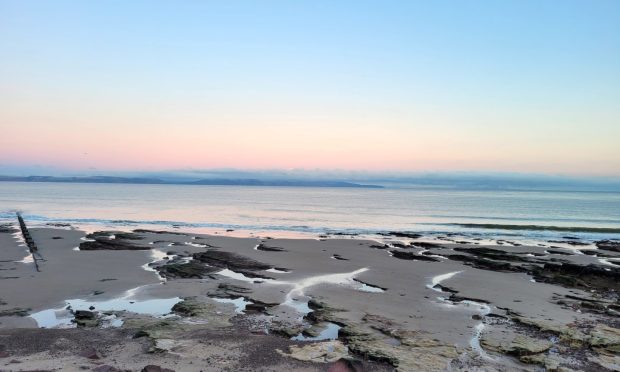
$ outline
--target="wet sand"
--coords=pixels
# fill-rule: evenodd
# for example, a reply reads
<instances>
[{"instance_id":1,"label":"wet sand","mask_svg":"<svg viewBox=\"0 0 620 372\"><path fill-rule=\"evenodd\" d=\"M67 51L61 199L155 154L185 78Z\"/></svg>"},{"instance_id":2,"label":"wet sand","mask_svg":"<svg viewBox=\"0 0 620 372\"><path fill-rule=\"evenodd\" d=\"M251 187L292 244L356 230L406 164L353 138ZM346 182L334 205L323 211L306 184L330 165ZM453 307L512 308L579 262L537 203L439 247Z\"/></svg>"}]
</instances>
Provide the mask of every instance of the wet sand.
<instances>
[{"instance_id":1,"label":"wet sand","mask_svg":"<svg viewBox=\"0 0 620 372\"><path fill-rule=\"evenodd\" d=\"M498 242L467 242L387 235L378 240L334 236L324 239L265 239L150 231L87 233L77 230L53 228L30 228L42 259L39 273L26 259L28 252L16 232L6 227L0 235L0 367L7 370L80 370L106 365L138 371L148 363L180 371L259 370L325 370L338 367L365 370L557 370L618 370L620 337L618 318L619 267L614 263L620 252L558 243L530 246ZM96 350L96 360L82 356L88 348Z\"/></svg>"}]
</instances>

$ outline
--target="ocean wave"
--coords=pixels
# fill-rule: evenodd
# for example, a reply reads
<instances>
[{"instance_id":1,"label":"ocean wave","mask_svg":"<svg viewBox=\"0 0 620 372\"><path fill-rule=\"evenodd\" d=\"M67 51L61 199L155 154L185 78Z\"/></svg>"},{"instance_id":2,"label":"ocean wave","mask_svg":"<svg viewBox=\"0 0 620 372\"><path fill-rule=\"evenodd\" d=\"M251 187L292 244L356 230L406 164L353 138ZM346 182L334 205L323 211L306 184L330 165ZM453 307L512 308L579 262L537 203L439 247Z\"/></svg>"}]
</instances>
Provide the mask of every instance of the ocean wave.
<instances>
[{"instance_id":1,"label":"ocean wave","mask_svg":"<svg viewBox=\"0 0 620 372\"><path fill-rule=\"evenodd\" d=\"M547 218L541 217L518 217L486 216L464 215L435 214L434 214L425 216L434 218L457 219L482 220L517 221L528 221L553 222L557 221L562 222L593 223L597 223L620 224L620 220L616 219L603 219L581 218L573 218L551 217Z\"/></svg>"},{"instance_id":2,"label":"ocean wave","mask_svg":"<svg viewBox=\"0 0 620 372\"><path fill-rule=\"evenodd\" d=\"M564 226L533 225L502 224L487 224L465 223L449 223L443 225L452 226L457 226L467 228L469 228L503 230L518 230L541 231L569 232L596 233L620 234L620 228L594 227Z\"/></svg>"},{"instance_id":3,"label":"ocean wave","mask_svg":"<svg viewBox=\"0 0 620 372\"><path fill-rule=\"evenodd\" d=\"M170 220L142 220L120 219L50 217L41 215L21 213L29 223L37 224L58 223L67 223L77 225L97 225L104 229L147 228L156 226L160 228L181 228L230 229L246 231L279 232L288 232L318 235L324 234L377 236L384 234L389 231L416 233L426 236L457 235L473 237L502 238L525 238L539 240L557 239L562 237L562 233L569 232L584 240L595 240L605 238L616 238L620 233L620 228L578 227L564 226L530 225L479 223L440 223L418 222L406 227L382 226L360 228L340 226L285 224L253 224L231 223L193 222ZM1 211L0 216L0 221L10 221L15 219L15 211Z\"/></svg>"}]
</instances>

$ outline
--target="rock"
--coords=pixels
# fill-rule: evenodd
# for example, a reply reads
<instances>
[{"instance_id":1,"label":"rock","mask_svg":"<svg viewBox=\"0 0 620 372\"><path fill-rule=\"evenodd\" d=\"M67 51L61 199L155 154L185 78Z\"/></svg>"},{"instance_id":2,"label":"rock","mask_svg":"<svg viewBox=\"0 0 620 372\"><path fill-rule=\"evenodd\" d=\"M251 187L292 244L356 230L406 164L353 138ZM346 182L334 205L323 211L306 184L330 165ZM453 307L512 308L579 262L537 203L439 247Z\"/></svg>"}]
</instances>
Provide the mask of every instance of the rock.
<instances>
[{"instance_id":1,"label":"rock","mask_svg":"<svg viewBox=\"0 0 620 372\"><path fill-rule=\"evenodd\" d=\"M0 317L9 316L16 316L23 317L28 316L31 309L15 308L11 308L13 309L1 310L0 313Z\"/></svg>"},{"instance_id":2,"label":"rock","mask_svg":"<svg viewBox=\"0 0 620 372\"><path fill-rule=\"evenodd\" d=\"M266 307L268 307L263 303L250 303L246 305L244 312L245 310L245 313L263 313L266 311Z\"/></svg>"},{"instance_id":3,"label":"rock","mask_svg":"<svg viewBox=\"0 0 620 372\"><path fill-rule=\"evenodd\" d=\"M75 319L80 319L78 320L87 319L95 319L96 317L95 313L91 311L82 310L78 310L74 312L74 315Z\"/></svg>"},{"instance_id":4,"label":"rock","mask_svg":"<svg viewBox=\"0 0 620 372\"><path fill-rule=\"evenodd\" d=\"M97 360L101 358L101 356L98 351L94 348L92 347L88 347L80 352L79 355L80 356L90 359Z\"/></svg>"},{"instance_id":5,"label":"rock","mask_svg":"<svg viewBox=\"0 0 620 372\"><path fill-rule=\"evenodd\" d=\"M383 235L390 235L395 237L410 238L415 239L420 238L423 236L422 235L415 233L401 232L391 231L386 234Z\"/></svg>"},{"instance_id":6,"label":"rock","mask_svg":"<svg viewBox=\"0 0 620 372\"><path fill-rule=\"evenodd\" d=\"M133 243L118 239L111 239L102 237L94 241L90 241L80 242L79 249L83 251L90 250L149 250L153 247L146 245L137 245Z\"/></svg>"},{"instance_id":7,"label":"rock","mask_svg":"<svg viewBox=\"0 0 620 372\"><path fill-rule=\"evenodd\" d=\"M588 358L588 360L603 368L603 370L620 371L620 355L609 355L601 354L596 356Z\"/></svg>"},{"instance_id":8,"label":"rock","mask_svg":"<svg viewBox=\"0 0 620 372\"><path fill-rule=\"evenodd\" d=\"M222 268L227 268L231 270L244 273L248 272L251 274L256 271L261 271L269 269L273 266L272 265L268 265L239 254L212 249L208 251L193 254L194 261L195 260L206 263L212 266Z\"/></svg>"},{"instance_id":9,"label":"rock","mask_svg":"<svg viewBox=\"0 0 620 372\"><path fill-rule=\"evenodd\" d=\"M183 278L193 278L200 279L221 270L220 268L211 267L196 261L192 261L185 263L175 263L174 261L165 265L156 267L156 270L163 276L170 279Z\"/></svg>"},{"instance_id":10,"label":"rock","mask_svg":"<svg viewBox=\"0 0 620 372\"><path fill-rule=\"evenodd\" d=\"M92 369L92 371L97 372L122 372L121 370L115 367L108 365L102 365Z\"/></svg>"},{"instance_id":11,"label":"rock","mask_svg":"<svg viewBox=\"0 0 620 372\"><path fill-rule=\"evenodd\" d=\"M208 303L198 301L194 298L187 298L180 302L179 302L172 307L172 312L180 315L185 316L194 317L209 314L211 311L211 307Z\"/></svg>"},{"instance_id":12,"label":"rock","mask_svg":"<svg viewBox=\"0 0 620 372\"><path fill-rule=\"evenodd\" d=\"M466 248L456 247L454 251L464 252L475 256L494 260L498 260L516 262L527 262L528 258L500 250L491 248L481 247Z\"/></svg>"},{"instance_id":13,"label":"rock","mask_svg":"<svg viewBox=\"0 0 620 372\"><path fill-rule=\"evenodd\" d=\"M13 233L19 231L13 227L12 224L0 224L0 233Z\"/></svg>"},{"instance_id":14,"label":"rock","mask_svg":"<svg viewBox=\"0 0 620 372\"><path fill-rule=\"evenodd\" d=\"M542 364L543 359L539 360L530 356L542 353L550 349L553 345L550 341L546 340L535 339L524 335L518 335L508 342L503 342L490 337L489 335L483 335L480 341L481 345L484 349L499 353L511 355L518 357L524 362Z\"/></svg>"},{"instance_id":15,"label":"rock","mask_svg":"<svg viewBox=\"0 0 620 372\"><path fill-rule=\"evenodd\" d=\"M444 246L440 244L436 243L424 242L411 242L410 245L413 246L426 249L439 248L444 248Z\"/></svg>"},{"instance_id":16,"label":"rock","mask_svg":"<svg viewBox=\"0 0 620 372\"><path fill-rule=\"evenodd\" d=\"M303 331L303 325L298 325L290 326L292 325L283 324L275 322L272 322L269 329L271 333L276 334L283 336L287 338L291 338L297 335Z\"/></svg>"},{"instance_id":17,"label":"rock","mask_svg":"<svg viewBox=\"0 0 620 372\"><path fill-rule=\"evenodd\" d=\"M379 245L373 244L369 246L370 248L379 249L386 249L390 247L387 244L383 245Z\"/></svg>"},{"instance_id":18,"label":"rock","mask_svg":"<svg viewBox=\"0 0 620 372\"><path fill-rule=\"evenodd\" d=\"M605 268L595 265L582 265L570 263L554 264L556 263L547 263L542 267L536 267L532 268L531 273L536 281L558 284L569 287L592 289L594 288L606 291L611 290L620 291L620 268Z\"/></svg>"},{"instance_id":19,"label":"rock","mask_svg":"<svg viewBox=\"0 0 620 372\"><path fill-rule=\"evenodd\" d=\"M519 266L512 265L508 262L500 262L489 259L477 257L469 255L452 254L450 255L446 255L447 258L451 260L461 261L471 266L479 269L495 271L502 272L522 272L527 271Z\"/></svg>"},{"instance_id":20,"label":"rock","mask_svg":"<svg viewBox=\"0 0 620 372\"><path fill-rule=\"evenodd\" d=\"M558 324L548 321L540 319L532 319L519 316L515 316L511 318L513 321L538 328L541 332L549 332L558 335L560 339L571 347L580 347L588 343L589 336L580 330L576 328L565 325Z\"/></svg>"},{"instance_id":21,"label":"rock","mask_svg":"<svg viewBox=\"0 0 620 372\"><path fill-rule=\"evenodd\" d=\"M330 364L326 372L363 372L363 367L360 362L348 359L342 358Z\"/></svg>"},{"instance_id":22,"label":"rock","mask_svg":"<svg viewBox=\"0 0 620 372\"><path fill-rule=\"evenodd\" d=\"M245 287L231 284L227 283L219 283L217 289L218 293L222 293L231 295L248 294L253 292L252 289Z\"/></svg>"},{"instance_id":23,"label":"rock","mask_svg":"<svg viewBox=\"0 0 620 372\"><path fill-rule=\"evenodd\" d=\"M598 249L616 252L620 252L620 241L604 240L600 241L595 242L595 246L596 245Z\"/></svg>"},{"instance_id":24,"label":"rock","mask_svg":"<svg viewBox=\"0 0 620 372\"><path fill-rule=\"evenodd\" d=\"M599 323L591 331L588 343L600 353L611 355L620 355L620 329L607 326Z\"/></svg>"},{"instance_id":25,"label":"rock","mask_svg":"<svg viewBox=\"0 0 620 372\"><path fill-rule=\"evenodd\" d=\"M134 334L132 338L135 339L145 337L149 337L149 333L143 330L139 330Z\"/></svg>"},{"instance_id":26,"label":"rock","mask_svg":"<svg viewBox=\"0 0 620 372\"><path fill-rule=\"evenodd\" d=\"M153 365L147 365L140 371L143 372L175 372L174 370L165 368L159 366Z\"/></svg>"},{"instance_id":27,"label":"rock","mask_svg":"<svg viewBox=\"0 0 620 372\"><path fill-rule=\"evenodd\" d=\"M0 358L6 358L10 356L10 354L8 352L4 351L0 351Z\"/></svg>"},{"instance_id":28,"label":"rock","mask_svg":"<svg viewBox=\"0 0 620 372\"><path fill-rule=\"evenodd\" d=\"M287 251L283 248L279 247L267 246L263 244L260 244L255 248L260 251L280 252Z\"/></svg>"},{"instance_id":29,"label":"rock","mask_svg":"<svg viewBox=\"0 0 620 372\"><path fill-rule=\"evenodd\" d=\"M98 326L99 322L94 312L85 310L78 310L74 312L74 321L78 326L85 327L94 327Z\"/></svg>"},{"instance_id":30,"label":"rock","mask_svg":"<svg viewBox=\"0 0 620 372\"><path fill-rule=\"evenodd\" d=\"M546 340L540 340L529 337L524 335L520 335L514 338L507 350L507 353L518 356L537 354L544 352L550 349L553 345L550 341Z\"/></svg>"},{"instance_id":31,"label":"rock","mask_svg":"<svg viewBox=\"0 0 620 372\"><path fill-rule=\"evenodd\" d=\"M417 332L408 330L398 329L396 324L388 319L379 316L378 328L382 328L381 333L390 333L383 338L372 335L354 326L347 325L340 329L339 337L345 339L350 351L374 361L387 363L397 368L398 371L444 371L451 360L458 357L457 348L453 345L444 344L436 340L430 339ZM395 338L399 341L397 345L388 341Z\"/></svg>"},{"instance_id":32,"label":"rock","mask_svg":"<svg viewBox=\"0 0 620 372\"><path fill-rule=\"evenodd\" d=\"M168 339L163 338L159 339L155 339L154 344L151 349L150 352L154 352L158 353L171 351L178 344L172 339Z\"/></svg>"},{"instance_id":33,"label":"rock","mask_svg":"<svg viewBox=\"0 0 620 372\"><path fill-rule=\"evenodd\" d=\"M293 345L289 347L289 352L287 353L277 350L279 354L299 360L317 363L334 362L348 356L348 351L346 346L341 342L337 340L332 341L321 342L300 346Z\"/></svg>"},{"instance_id":34,"label":"rock","mask_svg":"<svg viewBox=\"0 0 620 372\"><path fill-rule=\"evenodd\" d=\"M419 255L412 252L395 250L391 250L390 253L392 253L393 257L404 260L415 260L419 261L438 262L439 260L435 258L423 255Z\"/></svg>"}]
</instances>

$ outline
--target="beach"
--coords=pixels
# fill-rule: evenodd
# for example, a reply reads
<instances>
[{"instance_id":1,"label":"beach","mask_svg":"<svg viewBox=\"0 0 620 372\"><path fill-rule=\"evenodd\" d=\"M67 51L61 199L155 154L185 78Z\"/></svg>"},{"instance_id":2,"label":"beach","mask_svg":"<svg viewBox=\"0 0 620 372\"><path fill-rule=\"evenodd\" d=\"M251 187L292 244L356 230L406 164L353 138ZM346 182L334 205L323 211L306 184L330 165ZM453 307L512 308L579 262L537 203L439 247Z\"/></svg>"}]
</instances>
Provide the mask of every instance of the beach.
<instances>
[{"instance_id":1,"label":"beach","mask_svg":"<svg viewBox=\"0 0 620 372\"><path fill-rule=\"evenodd\" d=\"M573 237L526 246L515 241L423 235L407 232L387 232L371 238L348 234L322 234L312 238L243 237L185 232L181 229L84 232L70 225L29 227L29 231L37 246L37 272L17 223L4 223L0 235L0 349L2 370L140 370L148 364L179 371L262 370L387 370L409 371L477 370L618 370L620 363L618 352L620 341L618 294L620 287L620 246L617 241L584 242Z\"/></svg>"}]
</instances>

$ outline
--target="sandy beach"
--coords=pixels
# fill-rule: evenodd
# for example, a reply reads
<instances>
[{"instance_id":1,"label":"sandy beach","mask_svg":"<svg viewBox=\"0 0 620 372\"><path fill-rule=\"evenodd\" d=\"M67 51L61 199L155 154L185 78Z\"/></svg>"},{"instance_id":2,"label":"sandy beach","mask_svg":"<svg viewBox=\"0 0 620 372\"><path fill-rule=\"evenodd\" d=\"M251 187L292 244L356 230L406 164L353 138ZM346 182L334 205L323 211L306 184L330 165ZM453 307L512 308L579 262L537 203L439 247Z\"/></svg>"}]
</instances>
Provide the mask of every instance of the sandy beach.
<instances>
[{"instance_id":1,"label":"sandy beach","mask_svg":"<svg viewBox=\"0 0 620 372\"><path fill-rule=\"evenodd\" d=\"M416 234L388 233L377 239L335 235L306 239L248 238L146 230L85 232L67 227L38 227L28 229L38 247L38 272L16 224L3 225L0 234L0 369L11 371L46 370L140 371L148 365L179 371L265 370L333 371L556 370L606 371L620 369L620 341L618 293L620 286L620 245L616 242L585 243L570 239L528 246L506 241L455 241L448 236L430 239Z\"/></svg>"}]
</instances>

